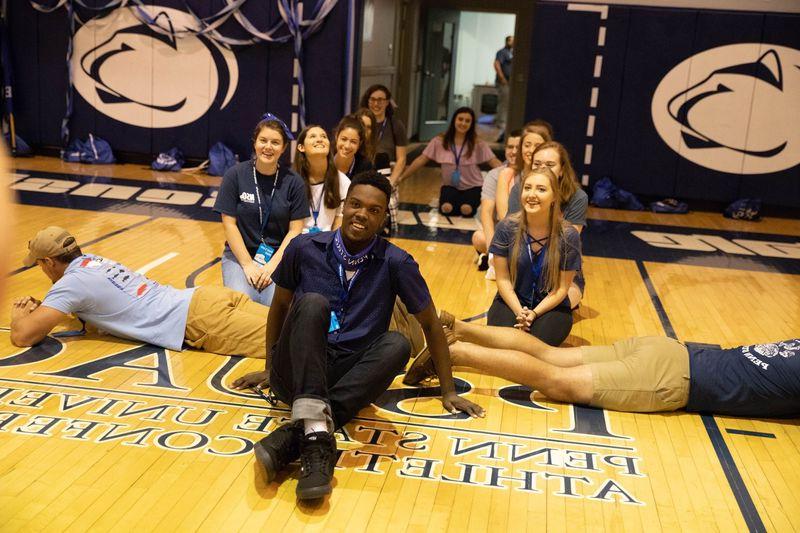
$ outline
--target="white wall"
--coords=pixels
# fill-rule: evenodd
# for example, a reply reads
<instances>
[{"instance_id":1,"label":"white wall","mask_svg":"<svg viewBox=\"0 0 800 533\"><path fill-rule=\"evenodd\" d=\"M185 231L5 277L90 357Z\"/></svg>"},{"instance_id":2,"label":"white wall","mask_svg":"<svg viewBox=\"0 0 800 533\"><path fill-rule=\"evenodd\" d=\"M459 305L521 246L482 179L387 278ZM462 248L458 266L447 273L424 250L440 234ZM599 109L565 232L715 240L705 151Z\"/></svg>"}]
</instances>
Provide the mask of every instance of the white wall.
<instances>
[{"instance_id":1,"label":"white wall","mask_svg":"<svg viewBox=\"0 0 800 533\"><path fill-rule=\"evenodd\" d=\"M462 11L460 15L455 74L454 92L457 105L471 105L472 87L477 84L494 84L495 75L493 65L496 52L504 46L506 36L514 34L515 15L511 14L487 13Z\"/></svg>"}]
</instances>

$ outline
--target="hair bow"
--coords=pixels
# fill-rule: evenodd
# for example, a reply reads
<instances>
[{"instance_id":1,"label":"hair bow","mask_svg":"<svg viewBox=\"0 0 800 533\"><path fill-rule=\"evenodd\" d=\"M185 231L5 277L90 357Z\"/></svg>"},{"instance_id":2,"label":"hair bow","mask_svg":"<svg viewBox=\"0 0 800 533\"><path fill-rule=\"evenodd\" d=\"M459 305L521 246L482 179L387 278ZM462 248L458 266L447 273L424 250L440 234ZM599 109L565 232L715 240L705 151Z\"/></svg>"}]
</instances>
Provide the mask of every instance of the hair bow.
<instances>
[{"instance_id":1,"label":"hair bow","mask_svg":"<svg viewBox=\"0 0 800 533\"><path fill-rule=\"evenodd\" d=\"M274 121L278 123L289 140L295 140L295 139L285 122L275 115L267 111L261 118L262 121Z\"/></svg>"}]
</instances>

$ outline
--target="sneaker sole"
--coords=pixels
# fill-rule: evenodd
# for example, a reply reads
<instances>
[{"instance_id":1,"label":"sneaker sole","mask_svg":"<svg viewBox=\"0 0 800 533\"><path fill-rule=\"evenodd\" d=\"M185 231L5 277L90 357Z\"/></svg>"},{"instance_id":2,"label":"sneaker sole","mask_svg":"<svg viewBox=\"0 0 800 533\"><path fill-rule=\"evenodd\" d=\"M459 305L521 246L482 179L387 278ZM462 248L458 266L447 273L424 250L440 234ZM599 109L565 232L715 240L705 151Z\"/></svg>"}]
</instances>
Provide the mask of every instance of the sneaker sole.
<instances>
[{"instance_id":1,"label":"sneaker sole","mask_svg":"<svg viewBox=\"0 0 800 533\"><path fill-rule=\"evenodd\" d=\"M329 483L324 485L303 489L297 488L296 492L298 499L303 500L318 499L324 497L332 492L332 488Z\"/></svg>"},{"instance_id":2,"label":"sneaker sole","mask_svg":"<svg viewBox=\"0 0 800 533\"><path fill-rule=\"evenodd\" d=\"M264 447L258 441L253 448L258 463L262 465L266 475L267 483L271 483L275 478L278 473L273 460Z\"/></svg>"}]
</instances>

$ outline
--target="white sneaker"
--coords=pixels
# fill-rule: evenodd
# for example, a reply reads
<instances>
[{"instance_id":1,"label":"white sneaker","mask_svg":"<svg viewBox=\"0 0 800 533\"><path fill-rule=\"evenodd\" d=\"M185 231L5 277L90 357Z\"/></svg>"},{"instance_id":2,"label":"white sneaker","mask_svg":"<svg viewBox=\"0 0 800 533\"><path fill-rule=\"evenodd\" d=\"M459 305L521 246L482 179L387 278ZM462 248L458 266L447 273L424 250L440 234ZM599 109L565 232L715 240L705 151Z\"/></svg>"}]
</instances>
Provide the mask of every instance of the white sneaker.
<instances>
[{"instance_id":1,"label":"white sneaker","mask_svg":"<svg viewBox=\"0 0 800 533\"><path fill-rule=\"evenodd\" d=\"M494 266L490 264L490 265L485 274L485 279L493 281L497 279L496 278L495 270Z\"/></svg>"}]
</instances>

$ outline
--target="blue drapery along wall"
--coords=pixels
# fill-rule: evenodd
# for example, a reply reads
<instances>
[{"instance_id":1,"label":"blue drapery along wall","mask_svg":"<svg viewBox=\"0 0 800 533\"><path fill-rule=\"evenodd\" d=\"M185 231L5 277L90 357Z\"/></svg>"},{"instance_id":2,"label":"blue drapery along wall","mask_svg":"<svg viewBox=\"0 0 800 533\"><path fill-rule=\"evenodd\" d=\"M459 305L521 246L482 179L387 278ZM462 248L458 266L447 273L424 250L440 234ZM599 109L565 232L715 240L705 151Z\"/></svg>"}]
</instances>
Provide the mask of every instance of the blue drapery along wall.
<instances>
[{"instance_id":1,"label":"blue drapery along wall","mask_svg":"<svg viewBox=\"0 0 800 533\"><path fill-rule=\"evenodd\" d=\"M291 125L293 70L293 43L264 43L226 48L204 38L171 39L150 31L123 8L108 12L91 23L87 20L96 13L84 10L77 13L88 24L77 25L73 65L75 85L70 137L85 139L91 133L107 140L115 151L151 155L177 145L187 157L206 159L209 146L222 140L243 158L250 157L252 128L264 112L271 111ZM65 8L49 13L36 12L26 0L9 3L9 19L15 79L15 113L17 132L29 143L41 146L61 146L61 122L66 110L67 74L66 58L69 27ZM319 30L303 42L306 109L306 122L332 127L342 115L345 97L348 2L338 1ZM187 4L199 17L208 17L226 6L223 0L159 0L145 5L157 7L179 27ZM276 1L258 2L245 2L242 11L258 29L264 31L280 20ZM251 37L232 17L218 29L224 36L240 39Z\"/></svg>"},{"instance_id":2,"label":"blue drapery along wall","mask_svg":"<svg viewBox=\"0 0 800 533\"><path fill-rule=\"evenodd\" d=\"M745 197L757 197L772 205L800 208L800 15L790 14L539 2L534 16L531 59L526 108L526 121L540 116L554 124L556 136L570 151L578 176L591 184L608 175L622 188L643 195L723 202Z\"/></svg>"}]
</instances>

